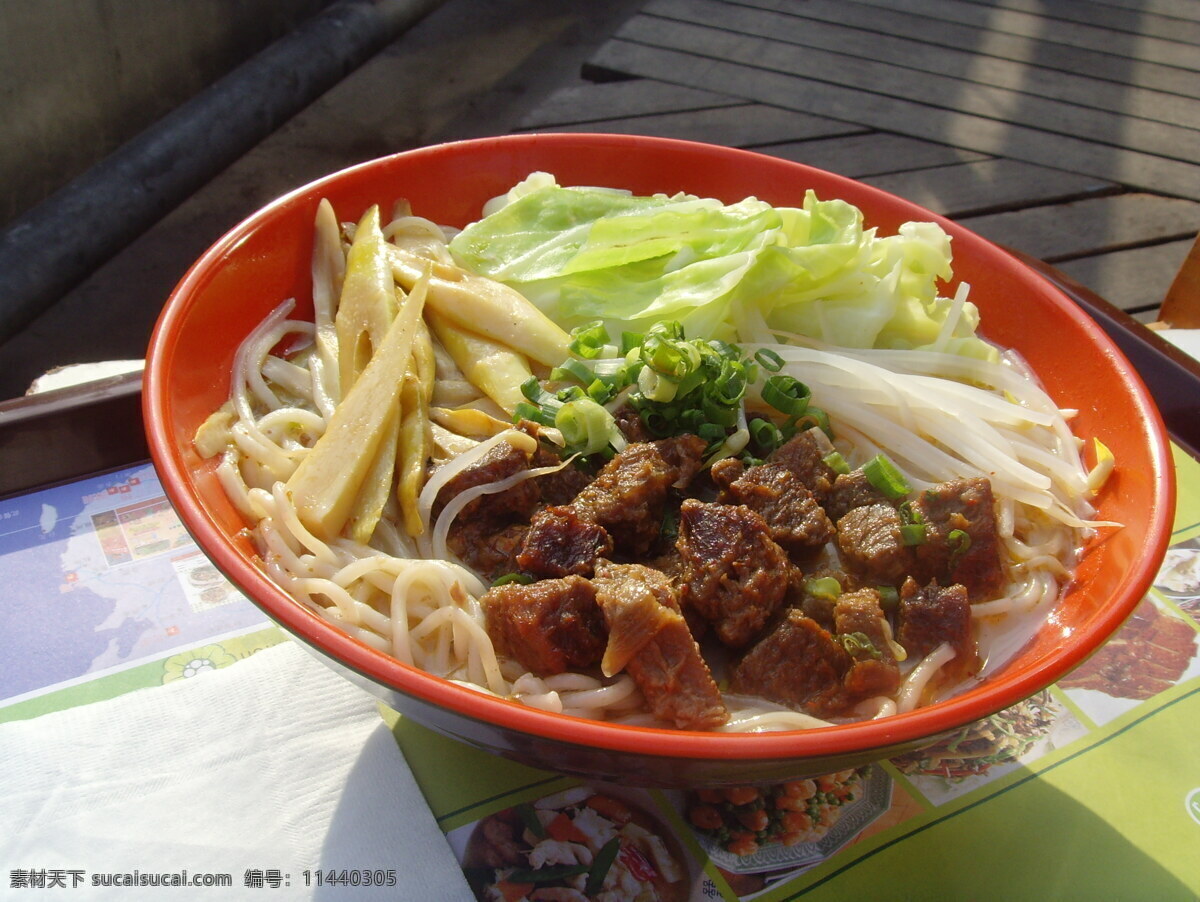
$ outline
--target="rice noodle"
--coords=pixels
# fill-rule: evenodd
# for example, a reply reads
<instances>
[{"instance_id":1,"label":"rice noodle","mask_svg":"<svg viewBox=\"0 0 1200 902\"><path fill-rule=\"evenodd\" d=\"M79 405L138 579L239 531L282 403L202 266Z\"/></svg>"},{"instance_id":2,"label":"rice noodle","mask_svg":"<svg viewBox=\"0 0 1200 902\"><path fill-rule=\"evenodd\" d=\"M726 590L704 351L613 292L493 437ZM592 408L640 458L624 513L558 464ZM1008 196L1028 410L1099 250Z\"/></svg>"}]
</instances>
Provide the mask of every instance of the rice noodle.
<instances>
[{"instance_id":1,"label":"rice noodle","mask_svg":"<svg viewBox=\"0 0 1200 902\"><path fill-rule=\"evenodd\" d=\"M944 642L924 657L903 681L896 700L897 712L902 713L913 710L920 704L921 698L927 687L941 668L956 657L956 652L950 644Z\"/></svg>"}]
</instances>

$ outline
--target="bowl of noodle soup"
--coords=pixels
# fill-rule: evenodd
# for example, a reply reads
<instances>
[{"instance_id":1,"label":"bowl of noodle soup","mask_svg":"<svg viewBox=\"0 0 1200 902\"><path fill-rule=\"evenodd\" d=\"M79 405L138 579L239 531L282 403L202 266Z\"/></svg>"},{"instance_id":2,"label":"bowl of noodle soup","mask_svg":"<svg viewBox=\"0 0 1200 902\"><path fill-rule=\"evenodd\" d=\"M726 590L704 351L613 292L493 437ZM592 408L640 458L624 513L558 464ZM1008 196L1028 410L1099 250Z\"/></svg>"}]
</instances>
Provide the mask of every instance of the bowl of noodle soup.
<instances>
[{"instance_id":1,"label":"bowl of noodle soup","mask_svg":"<svg viewBox=\"0 0 1200 902\"><path fill-rule=\"evenodd\" d=\"M488 138L422 148L351 167L281 197L233 229L192 265L165 305L147 352L144 409L151 454L168 495L188 530L217 567L273 620L321 659L413 719L445 735L537 767L632 784L670 786L733 784L832 773L904 752L1030 697L1070 671L1107 639L1143 596L1164 555L1174 506L1173 471L1165 428L1142 382L1102 330L1050 283L998 247L948 220L877 189L797 163L724 147L639 136L556 134ZM422 522L411 536L389 501L374 534L353 538L359 520L327 492L357 464L337 455L311 468L303 491L297 464L332 426L336 399L314 397L312 371L294 362L315 356L331 325L328 266L349 274L346 254L375 206L383 241L421 245L423 229L440 240L481 219L487 203L540 171L564 186L600 186L642 196L713 198L732 206L750 197L779 208L802 209L810 194L852 204L878 236L897 235L908 222L933 223L951 240L954 271L944 293L968 283L981 339L1010 353L1019 376L996 376L991 394L1028 411L1037 425L996 426L954 409L957 396L985 378L972 368L946 378L870 352L812 342L781 350L787 372L797 366L838 436L859 435L854 466L875 452L905 460L907 436L924 435L934 457L964 447L968 462L947 463L949 477L988 473L996 483L1001 532L1023 498L978 436L1000 429L1017 449L1021 432L1049 430L1058 450L1012 450L1031 480L1063 481L1062 519L1072 523L1072 539L1049 550L1059 561L1038 569L1041 551L1023 546L1021 570L1040 573L974 613L974 631L988 635L977 666L937 698L823 718L771 719L784 704L712 727L660 722L623 702L643 684L571 672L532 684L493 647L480 601L491 580L458 560L434 525L448 472L423 467L406 512ZM391 374L417 392L421 317L456 315L429 287L450 258L409 268L394 264L399 298L423 298L406 326L371 333L375 351L389 346L408 367ZM523 447L491 418L475 431L439 406L437 422L422 421L426 439L436 425L441 457L482 457L487 432ZM873 418L849 400L865 390L897 397L894 424L872 439ZM318 500L302 516L288 504L305 491ZM355 380L388 385L359 359ZM761 333L733 337L750 348L768 345ZM1034 545L1041 526L1006 547ZM909 472L917 486L948 477ZM540 466L546 474L561 472L562 462ZM323 239L313 225L336 223ZM380 405L360 402L369 419ZM254 424L235 436L239 418ZM677 627L680 615L657 612ZM530 357L544 381L547 366Z\"/></svg>"}]
</instances>

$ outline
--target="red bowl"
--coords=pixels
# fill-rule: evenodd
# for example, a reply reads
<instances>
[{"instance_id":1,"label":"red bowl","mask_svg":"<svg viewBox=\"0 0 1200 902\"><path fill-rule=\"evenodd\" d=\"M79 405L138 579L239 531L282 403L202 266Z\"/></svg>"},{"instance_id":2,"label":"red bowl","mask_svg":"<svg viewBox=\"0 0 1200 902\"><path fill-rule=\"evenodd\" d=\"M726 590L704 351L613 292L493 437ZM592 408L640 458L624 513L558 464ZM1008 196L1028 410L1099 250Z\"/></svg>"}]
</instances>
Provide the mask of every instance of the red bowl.
<instances>
[{"instance_id":1,"label":"red bowl","mask_svg":"<svg viewBox=\"0 0 1200 902\"><path fill-rule=\"evenodd\" d=\"M804 165L746 151L668 139L592 134L535 134L482 139L422 148L351 167L279 198L228 233L196 262L170 296L148 349L143 406L151 453L163 485L186 527L219 568L273 620L329 663L416 721L469 744L543 768L626 783L667 786L729 784L825 773L892 756L1021 701L1062 677L1104 642L1143 597L1165 553L1174 509L1174 473L1164 426L1143 383L1102 330L1060 291L1008 253L958 225L880 190ZM773 734L717 734L616 726L548 713L476 693L398 662L351 638L283 593L261 573L238 515L191 441L198 425L228 397L232 358L241 340L282 298L309 296L312 226L319 198L328 198L342 220L356 219L370 205L407 197L416 213L456 227L478 218L482 204L536 170L552 171L562 184L609 185L644 194L683 191L733 202L752 195L777 205L800 205L808 188L824 199L839 197L862 208L867 224L888 235L908 220L935 221L953 237L955 277L970 283L985 337L1023 353L1059 406L1079 409L1073 426L1080 437L1100 436L1116 456L1116 470L1100 504L1099 517L1126 524L1089 552L1069 589L1034 638L1007 666L968 692L929 707L871 722Z\"/></svg>"}]
</instances>

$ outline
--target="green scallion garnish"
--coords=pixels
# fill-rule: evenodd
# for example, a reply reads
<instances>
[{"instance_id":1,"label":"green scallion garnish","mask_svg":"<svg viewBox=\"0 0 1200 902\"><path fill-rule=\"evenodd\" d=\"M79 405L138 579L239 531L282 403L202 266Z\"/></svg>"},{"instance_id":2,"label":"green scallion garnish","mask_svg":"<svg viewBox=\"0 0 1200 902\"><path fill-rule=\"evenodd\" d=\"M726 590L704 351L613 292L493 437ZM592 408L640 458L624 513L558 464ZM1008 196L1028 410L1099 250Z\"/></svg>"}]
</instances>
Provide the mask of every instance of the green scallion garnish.
<instances>
[{"instance_id":1,"label":"green scallion garnish","mask_svg":"<svg viewBox=\"0 0 1200 902\"><path fill-rule=\"evenodd\" d=\"M912 492L912 488L903 475L888 458L881 454L873 458L863 465L863 471L870 484L890 500L895 501L905 497Z\"/></svg>"},{"instance_id":2,"label":"green scallion garnish","mask_svg":"<svg viewBox=\"0 0 1200 902\"><path fill-rule=\"evenodd\" d=\"M962 557L969 549L971 545L971 535L962 529L952 529L947 536L947 544L950 550L950 567L957 566L957 564Z\"/></svg>"},{"instance_id":3,"label":"green scallion garnish","mask_svg":"<svg viewBox=\"0 0 1200 902\"><path fill-rule=\"evenodd\" d=\"M765 381L761 393L764 402L790 417L800 417L806 412L811 393L807 386L792 377L784 375L773 375Z\"/></svg>"},{"instance_id":4,"label":"green scallion garnish","mask_svg":"<svg viewBox=\"0 0 1200 902\"><path fill-rule=\"evenodd\" d=\"M609 335L602 322L598 321L577 328L572 331L569 346L570 352L580 358L587 359L594 359L601 356L609 342Z\"/></svg>"},{"instance_id":5,"label":"green scallion garnish","mask_svg":"<svg viewBox=\"0 0 1200 902\"><path fill-rule=\"evenodd\" d=\"M827 576L816 578L806 579L804 586L806 593L814 597L831 600L836 600L841 594L841 585L835 577Z\"/></svg>"},{"instance_id":6,"label":"green scallion garnish","mask_svg":"<svg viewBox=\"0 0 1200 902\"><path fill-rule=\"evenodd\" d=\"M851 473L849 465L842 454L836 450L823 457L823 462L832 469L835 473L843 475Z\"/></svg>"}]
</instances>

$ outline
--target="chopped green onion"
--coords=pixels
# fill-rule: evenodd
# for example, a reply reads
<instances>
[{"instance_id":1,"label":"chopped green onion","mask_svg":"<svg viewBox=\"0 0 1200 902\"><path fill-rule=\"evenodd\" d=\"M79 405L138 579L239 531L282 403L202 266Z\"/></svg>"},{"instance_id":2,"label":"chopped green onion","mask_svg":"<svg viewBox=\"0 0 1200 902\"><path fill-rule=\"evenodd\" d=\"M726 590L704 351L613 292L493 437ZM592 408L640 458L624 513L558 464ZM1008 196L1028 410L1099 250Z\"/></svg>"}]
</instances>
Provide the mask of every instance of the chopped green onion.
<instances>
[{"instance_id":1,"label":"chopped green onion","mask_svg":"<svg viewBox=\"0 0 1200 902\"><path fill-rule=\"evenodd\" d=\"M554 426L554 416L536 405L526 402L520 402L514 407L513 422L518 423L525 419L544 426Z\"/></svg>"},{"instance_id":2,"label":"chopped green onion","mask_svg":"<svg viewBox=\"0 0 1200 902\"><path fill-rule=\"evenodd\" d=\"M521 393L530 401L536 403L540 401L541 397L545 394L539 382L535 376L531 376L521 384Z\"/></svg>"},{"instance_id":3,"label":"chopped green onion","mask_svg":"<svg viewBox=\"0 0 1200 902\"><path fill-rule=\"evenodd\" d=\"M567 439L566 452L610 455L625 443L608 410L598 411L623 399L639 415L648 432L657 439L691 432L706 439L712 459L729 456L765 456L795 435L798 428L815 424L829 432L827 414L809 405L810 391L802 382L778 372L786 363L775 350L762 348L749 358L735 345L719 340L688 340L679 321L658 322L645 333L622 332L618 349L600 320L572 330L569 347L572 356L550 372L548 384L561 386L552 394L532 376L520 387L526 401L518 406L515 417L559 428ZM783 414L783 423L761 418L748 425L744 406L747 390L759 384L760 372L772 373L761 386L762 400Z\"/></svg>"},{"instance_id":4,"label":"chopped green onion","mask_svg":"<svg viewBox=\"0 0 1200 902\"><path fill-rule=\"evenodd\" d=\"M553 396L555 400L564 404L588 397L581 387L577 385L573 385L564 388L556 392Z\"/></svg>"},{"instance_id":5,"label":"chopped green onion","mask_svg":"<svg viewBox=\"0 0 1200 902\"><path fill-rule=\"evenodd\" d=\"M783 442L783 437L779 428L769 420L761 418L757 418L750 421L748 425L751 434L751 438L757 447L767 454L779 447Z\"/></svg>"},{"instance_id":6,"label":"chopped green onion","mask_svg":"<svg viewBox=\"0 0 1200 902\"><path fill-rule=\"evenodd\" d=\"M860 654L866 654L875 659L880 659L883 655L867 635L861 632L855 632L846 634L840 634L835 637L849 654L856 657Z\"/></svg>"},{"instance_id":7,"label":"chopped green onion","mask_svg":"<svg viewBox=\"0 0 1200 902\"><path fill-rule=\"evenodd\" d=\"M833 435L828 415L823 409L810 406L806 410L804 416L800 417L793 425L795 432L814 427L818 428L832 439Z\"/></svg>"},{"instance_id":8,"label":"chopped green onion","mask_svg":"<svg viewBox=\"0 0 1200 902\"><path fill-rule=\"evenodd\" d=\"M725 427L732 427L738 422L739 407L726 406L706 398L701 403L701 407L708 420Z\"/></svg>"},{"instance_id":9,"label":"chopped green onion","mask_svg":"<svg viewBox=\"0 0 1200 902\"><path fill-rule=\"evenodd\" d=\"M763 401L772 407L791 417L799 417L805 413L811 393L807 386L792 377L784 375L773 375L766 380L761 391Z\"/></svg>"},{"instance_id":10,"label":"chopped green onion","mask_svg":"<svg viewBox=\"0 0 1200 902\"><path fill-rule=\"evenodd\" d=\"M847 474L851 472L849 465L842 454L836 450L823 457L823 462L832 469L835 473L842 474Z\"/></svg>"},{"instance_id":11,"label":"chopped green onion","mask_svg":"<svg viewBox=\"0 0 1200 902\"><path fill-rule=\"evenodd\" d=\"M584 397L567 402L555 415L554 424L561 432L568 448L584 455L592 454L608 446L615 423L611 414L604 408L589 398Z\"/></svg>"},{"instance_id":12,"label":"chopped green onion","mask_svg":"<svg viewBox=\"0 0 1200 902\"><path fill-rule=\"evenodd\" d=\"M581 358L588 359L593 359L602 355L605 347L609 342L609 335L601 321L596 321L587 325L578 327L571 332L571 340L568 346L571 353Z\"/></svg>"},{"instance_id":13,"label":"chopped green onion","mask_svg":"<svg viewBox=\"0 0 1200 902\"><path fill-rule=\"evenodd\" d=\"M888 458L881 454L873 458L863 465L863 471L870 484L890 500L899 500L911 493L912 488L903 475Z\"/></svg>"},{"instance_id":14,"label":"chopped green onion","mask_svg":"<svg viewBox=\"0 0 1200 902\"><path fill-rule=\"evenodd\" d=\"M659 374L676 382L681 380L700 366L701 354L695 343L685 341L681 339L668 338L652 332L642 344L641 358L645 364Z\"/></svg>"},{"instance_id":15,"label":"chopped green onion","mask_svg":"<svg viewBox=\"0 0 1200 902\"><path fill-rule=\"evenodd\" d=\"M768 348L760 348L754 355L754 359L767 370L773 373L777 372L783 367L785 362L779 354Z\"/></svg>"},{"instance_id":16,"label":"chopped green onion","mask_svg":"<svg viewBox=\"0 0 1200 902\"><path fill-rule=\"evenodd\" d=\"M966 554L970 547L972 542L970 534L961 529L952 529L947 536L947 544L950 550L950 566L956 566L961 557Z\"/></svg>"},{"instance_id":17,"label":"chopped green onion","mask_svg":"<svg viewBox=\"0 0 1200 902\"><path fill-rule=\"evenodd\" d=\"M642 395L648 400L661 403L669 402L675 398L678 390L678 384L649 367L641 369L638 379L638 388Z\"/></svg>"},{"instance_id":18,"label":"chopped green onion","mask_svg":"<svg viewBox=\"0 0 1200 902\"><path fill-rule=\"evenodd\" d=\"M640 347L645 338L644 333L639 333L627 331L622 331L621 342L619 350L622 357L626 356L634 349Z\"/></svg>"},{"instance_id":19,"label":"chopped green onion","mask_svg":"<svg viewBox=\"0 0 1200 902\"><path fill-rule=\"evenodd\" d=\"M681 323L672 319L671 321L661 321L653 325L646 336L661 336L671 340L684 340L685 337L684 330Z\"/></svg>"},{"instance_id":20,"label":"chopped green onion","mask_svg":"<svg viewBox=\"0 0 1200 902\"><path fill-rule=\"evenodd\" d=\"M811 596L824 599L835 600L841 595L842 588L838 580L831 576L812 578L805 581L804 590Z\"/></svg>"},{"instance_id":21,"label":"chopped green onion","mask_svg":"<svg viewBox=\"0 0 1200 902\"><path fill-rule=\"evenodd\" d=\"M898 590L894 586L884 585L875 587L880 597L880 606L886 612L890 612L894 610L898 607L900 599Z\"/></svg>"},{"instance_id":22,"label":"chopped green onion","mask_svg":"<svg viewBox=\"0 0 1200 902\"><path fill-rule=\"evenodd\" d=\"M552 369L549 378L551 382L565 382L574 381L586 385L595 379L595 373L582 360L575 358L569 358L559 366Z\"/></svg>"},{"instance_id":23,"label":"chopped green onion","mask_svg":"<svg viewBox=\"0 0 1200 902\"><path fill-rule=\"evenodd\" d=\"M511 584L520 584L525 585L533 582L533 578L527 574L516 572L511 572L503 575L494 580L491 584L492 588Z\"/></svg>"},{"instance_id":24,"label":"chopped green onion","mask_svg":"<svg viewBox=\"0 0 1200 902\"><path fill-rule=\"evenodd\" d=\"M606 403L612 399L617 394L617 390L613 384L607 383L601 379L597 378L590 383L586 389L588 397L600 404Z\"/></svg>"},{"instance_id":25,"label":"chopped green onion","mask_svg":"<svg viewBox=\"0 0 1200 902\"><path fill-rule=\"evenodd\" d=\"M902 543L907 546L914 546L924 544L927 540L927 525L923 523L906 523L901 525L900 530L900 535Z\"/></svg>"}]
</instances>

